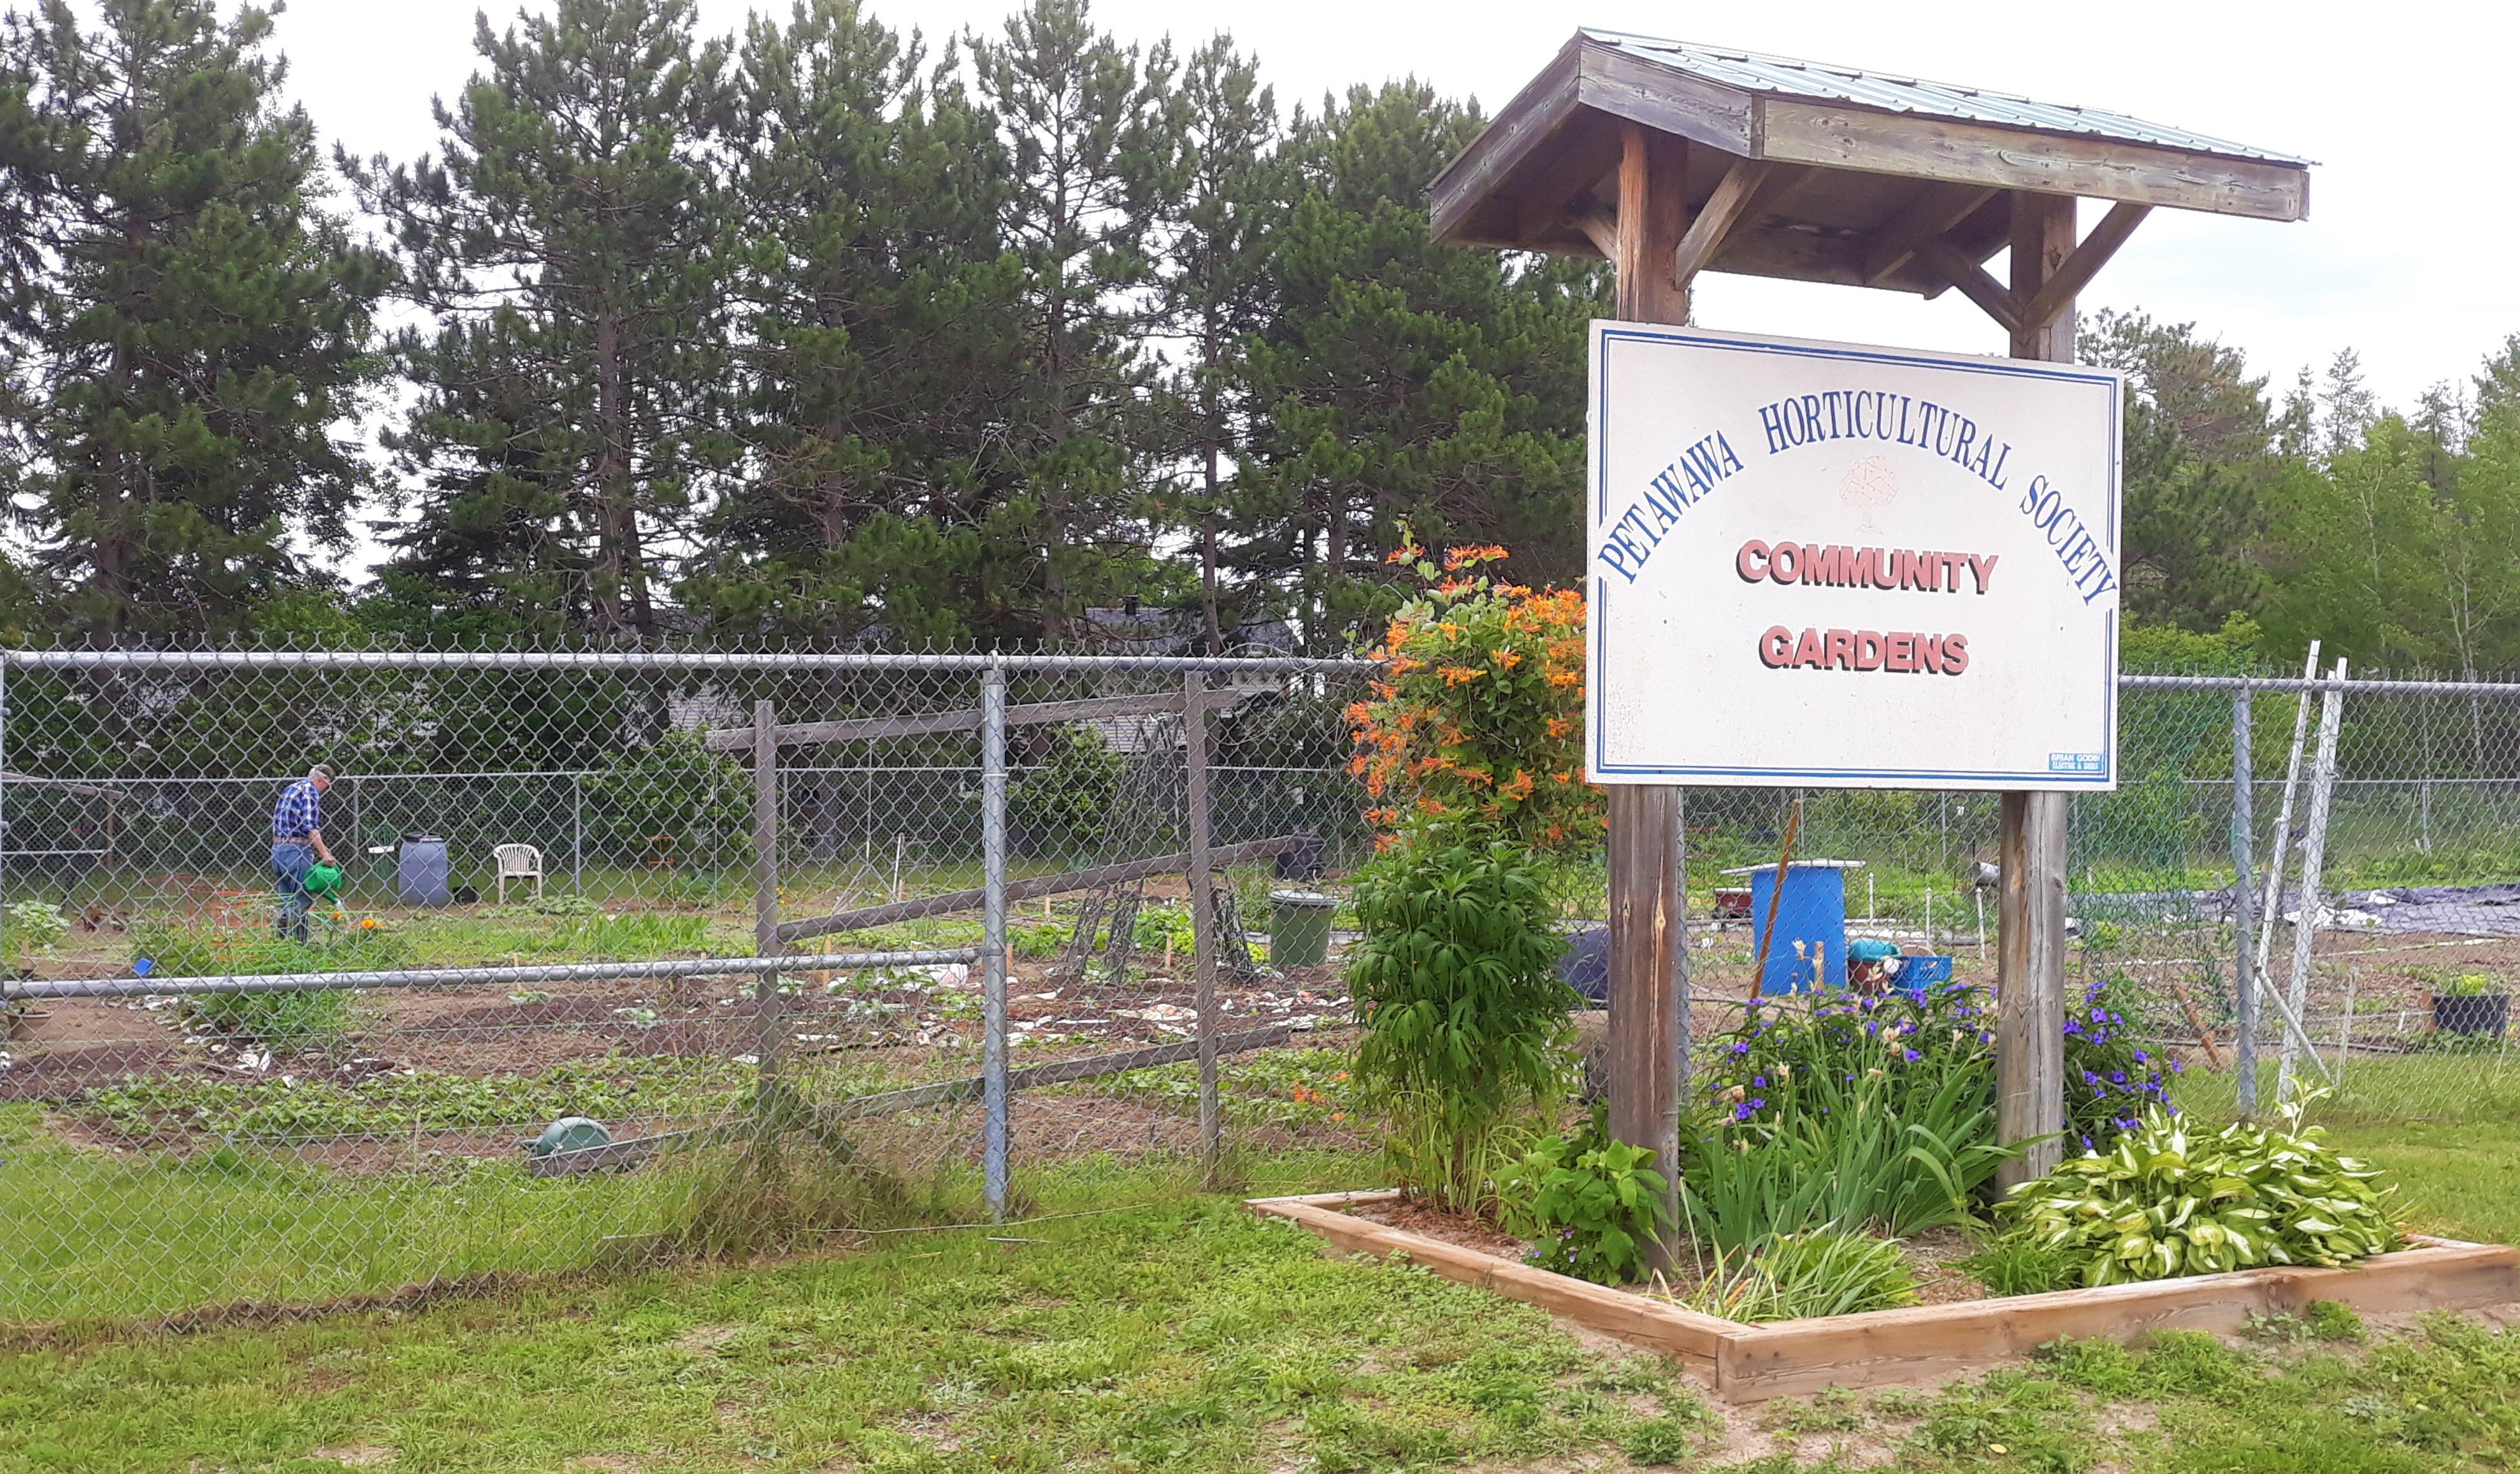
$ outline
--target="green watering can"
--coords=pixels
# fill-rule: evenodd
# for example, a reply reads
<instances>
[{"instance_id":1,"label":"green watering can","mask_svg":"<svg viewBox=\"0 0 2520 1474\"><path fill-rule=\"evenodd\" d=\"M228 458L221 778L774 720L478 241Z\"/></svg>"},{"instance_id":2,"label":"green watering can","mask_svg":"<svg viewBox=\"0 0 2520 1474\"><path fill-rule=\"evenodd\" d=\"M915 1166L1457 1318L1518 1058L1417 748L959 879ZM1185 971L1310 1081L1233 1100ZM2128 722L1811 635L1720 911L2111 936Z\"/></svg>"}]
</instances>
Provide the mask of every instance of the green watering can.
<instances>
[{"instance_id":1,"label":"green watering can","mask_svg":"<svg viewBox=\"0 0 2520 1474\"><path fill-rule=\"evenodd\" d=\"M303 891L311 898L323 898L337 895L342 886L343 872L338 866L319 862L306 871L301 882Z\"/></svg>"}]
</instances>

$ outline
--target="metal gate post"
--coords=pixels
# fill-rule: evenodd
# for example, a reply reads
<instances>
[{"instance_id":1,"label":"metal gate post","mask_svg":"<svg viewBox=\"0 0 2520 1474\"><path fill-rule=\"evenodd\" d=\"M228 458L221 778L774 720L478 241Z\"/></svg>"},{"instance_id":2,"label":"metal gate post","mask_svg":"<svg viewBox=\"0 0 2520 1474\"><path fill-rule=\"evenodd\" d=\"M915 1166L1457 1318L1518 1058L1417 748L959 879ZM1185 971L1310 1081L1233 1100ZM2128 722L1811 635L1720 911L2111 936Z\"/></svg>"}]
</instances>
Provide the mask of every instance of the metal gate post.
<instances>
[{"instance_id":1,"label":"metal gate post","mask_svg":"<svg viewBox=\"0 0 2520 1474\"><path fill-rule=\"evenodd\" d=\"M2231 838L2234 878L2232 925L2236 1039L2234 1047L2237 1112L2243 1119L2253 1117L2256 1109L2257 983L2254 968L2253 786L2252 697L2246 680L2232 697L2233 782Z\"/></svg>"},{"instance_id":2,"label":"metal gate post","mask_svg":"<svg viewBox=\"0 0 2520 1474\"><path fill-rule=\"evenodd\" d=\"M1198 1075L1198 1112L1203 1179L1213 1184L1221 1157L1221 1120L1218 1085L1218 1029L1216 911L1210 866L1211 815L1207 753L1207 673L1193 669L1184 676L1184 720L1187 849L1189 857L1188 889L1192 920Z\"/></svg>"},{"instance_id":3,"label":"metal gate post","mask_svg":"<svg viewBox=\"0 0 2520 1474\"><path fill-rule=\"evenodd\" d=\"M983 674L981 711L981 781L984 926L981 957L984 997L983 1084L985 1112L984 1140L984 1195L990 1219L1003 1220L1009 1202L1009 1123L1007 986L1006 678L1004 665L993 659Z\"/></svg>"},{"instance_id":4,"label":"metal gate post","mask_svg":"<svg viewBox=\"0 0 2520 1474\"><path fill-rule=\"evenodd\" d=\"M755 956L765 958L780 957L778 882L779 782L775 704L769 699L756 700L753 713L753 871L756 921ZM766 1131L778 1117L779 1062L784 1036L778 972L763 971L756 980L755 1052L758 1082L755 1099Z\"/></svg>"}]
</instances>

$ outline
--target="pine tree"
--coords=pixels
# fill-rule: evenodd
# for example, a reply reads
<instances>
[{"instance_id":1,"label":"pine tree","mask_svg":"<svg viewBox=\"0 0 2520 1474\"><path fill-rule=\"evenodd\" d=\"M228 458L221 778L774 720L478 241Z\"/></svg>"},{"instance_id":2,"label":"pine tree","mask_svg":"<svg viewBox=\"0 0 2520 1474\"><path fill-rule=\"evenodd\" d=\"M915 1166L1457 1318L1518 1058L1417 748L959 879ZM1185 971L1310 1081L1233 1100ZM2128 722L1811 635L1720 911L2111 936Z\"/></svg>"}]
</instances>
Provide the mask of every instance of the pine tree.
<instances>
[{"instance_id":1,"label":"pine tree","mask_svg":"<svg viewBox=\"0 0 2520 1474\"><path fill-rule=\"evenodd\" d=\"M1230 514L1229 459L1242 455L1249 436L1250 380L1244 371L1247 340L1266 325L1269 297L1264 252L1272 220L1270 152L1279 131L1273 92L1259 83L1256 65L1221 34L1191 55L1173 101L1172 132L1179 145L1165 215L1161 274L1163 328L1183 348L1168 383L1181 450L1190 463L1171 501L1173 522L1191 533L1197 556L1200 625L1206 648L1219 652L1227 641L1220 558L1221 524Z\"/></svg>"},{"instance_id":2,"label":"pine tree","mask_svg":"<svg viewBox=\"0 0 2520 1474\"><path fill-rule=\"evenodd\" d=\"M444 156L403 167L343 161L366 202L389 221L420 299L440 321L403 343L420 395L403 426L386 440L411 489L390 573L406 592L551 630L579 624L609 640L656 633L655 589L692 511L733 453L723 431L722 201L712 156L728 118L723 44L694 45L692 0L561 0L548 17L529 14L503 34L478 18L475 45L486 65L453 110L437 105Z\"/></svg>"},{"instance_id":3,"label":"pine tree","mask_svg":"<svg viewBox=\"0 0 2520 1474\"><path fill-rule=\"evenodd\" d=\"M1015 482L1003 428L1023 380L1025 342L1017 327L1023 273L999 241L1006 160L990 126L952 78L952 55L922 81L923 54L846 0L800 3L787 27L755 20L741 53L741 266L731 285L744 316L738 335L747 475L711 516L708 548L682 594L721 628L841 641L877 628L899 642L1037 634L1038 624L1015 613L1038 560L1022 557L1026 538L993 536Z\"/></svg>"},{"instance_id":4,"label":"pine tree","mask_svg":"<svg viewBox=\"0 0 2520 1474\"><path fill-rule=\"evenodd\" d=\"M256 607L291 589L330 579L306 554L346 549L349 514L368 476L356 446L335 438L376 378L370 310L390 280L390 262L358 245L323 206L313 127L302 111L280 103L286 64L265 52L272 12L248 6L223 22L211 0L100 0L91 31L66 0L0 22L10 79L0 97L0 201L9 240L0 249L0 331L7 337L14 449L0 471L62 620L92 637L233 631L250 623Z\"/></svg>"},{"instance_id":5,"label":"pine tree","mask_svg":"<svg viewBox=\"0 0 2520 1474\"><path fill-rule=\"evenodd\" d=\"M1261 414L1238 510L1248 541L1235 555L1249 576L1278 586L1317 648L1339 648L1361 617L1389 600L1379 572L1407 529L1431 542L1495 542L1513 551L1510 574L1529 583L1564 582L1577 576L1582 554L1579 489L1584 453L1582 347L1588 319L1607 311L1606 275L1597 264L1455 249L1429 241L1423 190L1442 166L1479 128L1479 115L1412 80L1326 101L1318 117L1296 116L1285 151L1284 196L1294 202L1267 245L1273 315L1250 355L1251 390Z\"/></svg>"},{"instance_id":6,"label":"pine tree","mask_svg":"<svg viewBox=\"0 0 2520 1474\"><path fill-rule=\"evenodd\" d=\"M2263 376L2250 376L2241 353L2198 334L2194 324L2159 324L2143 314L2102 311L2085 340L2091 361L2128 373L2131 390L2124 425L2125 611L2138 624L2210 633L2232 615L2252 612L2263 599L2267 499L2278 468L2272 447L2275 428Z\"/></svg>"},{"instance_id":7,"label":"pine tree","mask_svg":"<svg viewBox=\"0 0 2520 1474\"><path fill-rule=\"evenodd\" d=\"M1167 42L1141 53L1093 28L1087 0L1030 0L995 39L969 38L978 94L994 112L1012 171L1001 230L1025 268L1022 320L1028 336L1029 382L1010 426L1025 490L998 520L998 536L1022 536L1041 552L1039 604L1042 633L1056 638L1076 633L1083 608L1096 598L1141 592L1155 574L1149 531L1139 513L1148 370L1138 343L1145 314L1142 293L1153 272L1148 241L1177 151L1164 102L1176 67Z\"/></svg>"}]
</instances>

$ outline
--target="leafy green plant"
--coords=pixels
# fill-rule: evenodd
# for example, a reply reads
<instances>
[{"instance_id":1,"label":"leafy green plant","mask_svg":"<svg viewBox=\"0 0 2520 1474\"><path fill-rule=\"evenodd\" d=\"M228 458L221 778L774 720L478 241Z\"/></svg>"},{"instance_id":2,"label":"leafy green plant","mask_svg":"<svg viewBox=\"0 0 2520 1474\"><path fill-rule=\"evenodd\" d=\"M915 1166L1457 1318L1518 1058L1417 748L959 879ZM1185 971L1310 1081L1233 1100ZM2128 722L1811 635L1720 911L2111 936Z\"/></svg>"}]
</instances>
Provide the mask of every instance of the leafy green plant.
<instances>
[{"instance_id":1,"label":"leafy green plant","mask_svg":"<svg viewBox=\"0 0 2520 1474\"><path fill-rule=\"evenodd\" d=\"M175 977L270 975L389 969L407 960L408 945L400 933L384 928L357 929L318 947L257 930L143 926L132 935L134 956L152 961L152 976ZM337 990L282 993L199 995L186 999L186 1014L196 1028L238 1036L275 1051L321 1046L340 1036L348 1028L348 996Z\"/></svg>"},{"instance_id":2,"label":"leafy green plant","mask_svg":"<svg viewBox=\"0 0 2520 1474\"><path fill-rule=\"evenodd\" d=\"M1700 1125L1689 1134L1683 1167L1684 1206L1694 1238L1736 1254L1775 1233L1804 1229L1875 1228L1899 1237L1969 1218L1971 1201L2008 1153L1992 1143L1994 1113L1992 1066L1981 995L1963 987L1932 990L1924 999L1849 997L1753 1009L1742 1027L1717 1041L1720 1064Z\"/></svg>"},{"instance_id":3,"label":"leafy green plant","mask_svg":"<svg viewBox=\"0 0 2520 1474\"><path fill-rule=\"evenodd\" d=\"M2063 1060L2065 1072L2066 1139L2086 1150L2107 1150L2121 1133L2135 1128L2147 1105L2174 1111L2162 1063L2142 1048L2128 1018L2138 1008L2138 991L2123 973L2112 971L2092 980L2084 989L2080 1003L2070 1007L2063 1025Z\"/></svg>"},{"instance_id":4,"label":"leafy green plant","mask_svg":"<svg viewBox=\"0 0 2520 1474\"><path fill-rule=\"evenodd\" d=\"M1677 1464L1687 1457L1689 1444L1689 1431L1686 1423L1674 1416L1641 1420L1630 1428L1621 1443L1621 1452L1631 1463L1642 1466L1659 1466Z\"/></svg>"},{"instance_id":5,"label":"leafy green plant","mask_svg":"<svg viewBox=\"0 0 2520 1474\"><path fill-rule=\"evenodd\" d=\"M1192 916L1188 906L1176 903L1163 903L1142 908L1136 915L1132 927L1133 944L1141 951L1161 952L1169 942L1174 953L1181 958L1191 956L1194 946L1194 935Z\"/></svg>"},{"instance_id":6,"label":"leafy green plant","mask_svg":"<svg viewBox=\"0 0 2520 1474\"><path fill-rule=\"evenodd\" d=\"M749 777L735 759L708 751L702 733L670 732L644 746L618 752L585 782L587 801L600 842L616 857L668 864L710 862L732 855L750 826L751 786Z\"/></svg>"},{"instance_id":7,"label":"leafy green plant","mask_svg":"<svg viewBox=\"0 0 2520 1474\"><path fill-rule=\"evenodd\" d=\"M0 925L7 935L8 949L22 966L27 964L32 952L48 949L62 941L68 934L69 924L59 907L49 902L24 901L9 905Z\"/></svg>"},{"instance_id":8,"label":"leafy green plant","mask_svg":"<svg viewBox=\"0 0 2520 1474\"><path fill-rule=\"evenodd\" d=\"M1025 836L1034 852L1068 857L1091 856L1101 843L1126 765L1125 757L1110 750L1100 732L1090 726L1071 724L1048 730L1049 754L1037 760L1009 786L1008 819Z\"/></svg>"},{"instance_id":9,"label":"leafy green plant","mask_svg":"<svg viewBox=\"0 0 2520 1474\"><path fill-rule=\"evenodd\" d=\"M1010 942L1018 957L1028 960L1041 960L1056 958L1069 937L1068 928L1053 923L1043 923L1038 925L1011 928Z\"/></svg>"},{"instance_id":10,"label":"leafy green plant","mask_svg":"<svg viewBox=\"0 0 2520 1474\"><path fill-rule=\"evenodd\" d=\"M1482 826L1434 823L1417 828L1361 873L1355 890L1364 935L1349 954L1348 979L1363 1028L1355 1074L1367 1100L1389 1114L1389 1164L1402 1184L1460 1210L1479 1207L1489 1195L1501 1136L1515 1119L1563 1094L1571 1069L1567 1010L1574 996L1554 970L1563 943L1534 867L1523 849Z\"/></svg>"},{"instance_id":11,"label":"leafy green plant","mask_svg":"<svg viewBox=\"0 0 2520 1474\"><path fill-rule=\"evenodd\" d=\"M1914 1304L1914 1287L1896 1242L1860 1233L1817 1229L1777 1236L1754 1252L1718 1251L1695 1290L1679 1298L1681 1304L1727 1319L1751 1323L1866 1312Z\"/></svg>"},{"instance_id":12,"label":"leafy green plant","mask_svg":"<svg viewBox=\"0 0 2520 1474\"><path fill-rule=\"evenodd\" d=\"M1498 1188L1508 1227L1535 1241L1530 1263L1599 1283L1628 1283L1643 1273L1645 1246L1667 1228L1666 1179L1652 1168L1652 1151L1609 1139L1605 1108L1598 1106L1583 1128L1571 1136L1551 1136L1503 1176Z\"/></svg>"},{"instance_id":13,"label":"leafy green plant","mask_svg":"<svg viewBox=\"0 0 2520 1474\"><path fill-rule=\"evenodd\" d=\"M2082 1283L2095 1285L2225 1272L2272 1264L2335 1266L2386 1251L2400 1242L2403 1211L2391 1201L2395 1189L2373 1186L2379 1171L2325 1146L2319 1127L2293 1130L2235 1123L2211 1136L2192 1134L2183 1120L2151 1106L2137 1130L2121 1135L2112 1150L2068 1160L2045 1178L2021 1185L1996 1206L2011 1236L2071 1256ZM2312 1094L2284 1109L2292 1127Z\"/></svg>"},{"instance_id":14,"label":"leafy green plant","mask_svg":"<svg viewBox=\"0 0 2520 1474\"><path fill-rule=\"evenodd\" d=\"M2494 986L2494 979L2487 974L2476 972L2460 973L2445 988L2440 991L2442 996L2456 997L2479 997L2488 995Z\"/></svg>"}]
</instances>

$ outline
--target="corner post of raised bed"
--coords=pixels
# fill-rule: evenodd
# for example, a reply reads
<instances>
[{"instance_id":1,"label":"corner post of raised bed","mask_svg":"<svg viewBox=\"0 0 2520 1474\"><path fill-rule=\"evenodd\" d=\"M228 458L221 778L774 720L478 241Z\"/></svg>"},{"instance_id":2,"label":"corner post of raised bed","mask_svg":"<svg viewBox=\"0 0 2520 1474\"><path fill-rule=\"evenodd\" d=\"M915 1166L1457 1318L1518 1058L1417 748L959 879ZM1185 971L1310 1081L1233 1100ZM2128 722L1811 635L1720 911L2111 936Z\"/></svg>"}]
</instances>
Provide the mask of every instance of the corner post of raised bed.
<instances>
[{"instance_id":1,"label":"corner post of raised bed","mask_svg":"<svg viewBox=\"0 0 2520 1474\"><path fill-rule=\"evenodd\" d=\"M2063 1026L2069 795L2061 790L2005 792L2001 805L1997 1060L1999 1143L2022 1149L1998 1172L2001 1186L2037 1179L2055 1167L2063 1155ZM2016 319L2009 326L2012 358L2072 363L2077 349L2074 284L2058 273L2077 254L2076 199L2015 190L2011 201L2010 277Z\"/></svg>"},{"instance_id":2,"label":"corner post of raised bed","mask_svg":"<svg viewBox=\"0 0 2520 1474\"><path fill-rule=\"evenodd\" d=\"M980 959L983 986L984 1203L992 1220L1003 1220L1009 1205L1010 1097L1008 1050L1006 673L1004 664L993 657L983 672L981 698L981 821L983 859L983 934Z\"/></svg>"},{"instance_id":3,"label":"corner post of raised bed","mask_svg":"<svg viewBox=\"0 0 2520 1474\"><path fill-rule=\"evenodd\" d=\"M753 777L753 871L756 957L769 958L781 956L778 859L779 826L779 768L775 703L767 698L754 702L752 737ZM779 1062L784 1037L779 973L766 970L756 976L754 1048L757 1073L756 1109L767 1132L778 1118Z\"/></svg>"},{"instance_id":4,"label":"corner post of raised bed","mask_svg":"<svg viewBox=\"0 0 2520 1474\"><path fill-rule=\"evenodd\" d=\"M1208 751L1208 672L1193 668L1184 675L1183 703L1188 899L1192 912L1196 1020L1198 1123L1203 1180L1214 1183L1223 1156L1217 1058L1219 1027L1217 990L1218 945L1211 850L1212 819Z\"/></svg>"},{"instance_id":5,"label":"corner post of raised bed","mask_svg":"<svg viewBox=\"0 0 2520 1474\"><path fill-rule=\"evenodd\" d=\"M1682 788L1665 784L1616 784L1607 789L1608 1027L1609 1127L1615 1139L1649 1149L1668 1183L1665 1207L1677 1220L1681 1052L1684 1047L1680 963L1686 941L1680 877L1684 840ZM1680 249L1688 233L1688 143L1683 139L1627 120L1621 124L1615 246L1618 317L1626 321L1683 324L1688 317L1688 283L1680 277ZM1656 1268L1668 1267L1668 1246L1657 1244L1650 1258Z\"/></svg>"}]
</instances>

